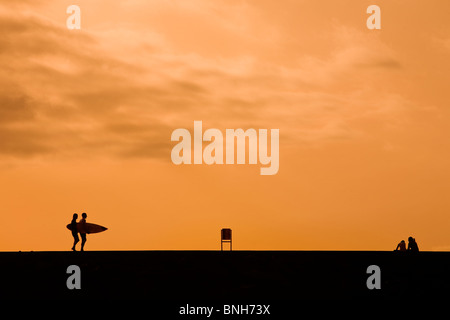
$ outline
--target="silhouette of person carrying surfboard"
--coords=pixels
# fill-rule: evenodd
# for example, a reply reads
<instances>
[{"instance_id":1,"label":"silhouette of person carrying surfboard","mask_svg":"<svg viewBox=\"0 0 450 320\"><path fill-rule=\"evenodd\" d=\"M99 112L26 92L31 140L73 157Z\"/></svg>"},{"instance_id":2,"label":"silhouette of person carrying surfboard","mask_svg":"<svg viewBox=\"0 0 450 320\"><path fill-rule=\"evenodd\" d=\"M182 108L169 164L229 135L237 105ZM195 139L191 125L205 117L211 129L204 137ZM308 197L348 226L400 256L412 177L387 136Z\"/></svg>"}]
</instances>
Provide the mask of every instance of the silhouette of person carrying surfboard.
<instances>
[{"instance_id":1,"label":"silhouette of person carrying surfboard","mask_svg":"<svg viewBox=\"0 0 450 320\"><path fill-rule=\"evenodd\" d=\"M99 233L107 230L108 228L100 225L86 222L87 214L82 212L82 219L77 223L78 214L74 213L71 223L66 226L71 232L74 239L74 243L72 249L73 251L77 251L75 247L79 240L78 233L80 233L81 239L81 251L84 251L84 247L87 240L86 234Z\"/></svg>"},{"instance_id":2,"label":"silhouette of person carrying surfboard","mask_svg":"<svg viewBox=\"0 0 450 320\"><path fill-rule=\"evenodd\" d=\"M84 246L87 240L86 234L89 233L86 226L86 221L87 215L86 213L82 213L82 218L79 223L78 226L78 232L80 233L81 239L81 251L84 251Z\"/></svg>"},{"instance_id":3,"label":"silhouette of person carrying surfboard","mask_svg":"<svg viewBox=\"0 0 450 320\"><path fill-rule=\"evenodd\" d=\"M71 249L74 251L76 251L75 247L76 245L79 241L78 233L77 228L77 223L78 215L79 214L75 213L73 214L73 218L70 224L71 230L72 235L74 239L73 247Z\"/></svg>"}]
</instances>

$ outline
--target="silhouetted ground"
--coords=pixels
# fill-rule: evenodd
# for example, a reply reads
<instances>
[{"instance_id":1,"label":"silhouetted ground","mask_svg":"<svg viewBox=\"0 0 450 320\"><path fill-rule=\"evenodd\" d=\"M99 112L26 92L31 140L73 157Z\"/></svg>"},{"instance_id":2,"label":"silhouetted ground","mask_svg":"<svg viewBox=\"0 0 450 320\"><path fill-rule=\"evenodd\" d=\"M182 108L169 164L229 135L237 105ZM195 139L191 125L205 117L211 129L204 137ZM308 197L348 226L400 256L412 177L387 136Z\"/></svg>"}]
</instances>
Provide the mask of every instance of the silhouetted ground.
<instances>
[{"instance_id":1,"label":"silhouetted ground","mask_svg":"<svg viewBox=\"0 0 450 320\"><path fill-rule=\"evenodd\" d=\"M396 252L356 251L236 251L230 252L208 251L88 251L82 252L0 252L1 299L143 299L181 301L238 301L258 302L282 300L321 299L391 299L415 297L429 297L450 298L450 252L422 252L414 254ZM378 265L381 269L381 290L369 290L365 283L369 276L366 272L368 265ZM68 265L78 265L81 270L81 290L69 290L66 286L66 281L69 276L66 272Z\"/></svg>"}]
</instances>

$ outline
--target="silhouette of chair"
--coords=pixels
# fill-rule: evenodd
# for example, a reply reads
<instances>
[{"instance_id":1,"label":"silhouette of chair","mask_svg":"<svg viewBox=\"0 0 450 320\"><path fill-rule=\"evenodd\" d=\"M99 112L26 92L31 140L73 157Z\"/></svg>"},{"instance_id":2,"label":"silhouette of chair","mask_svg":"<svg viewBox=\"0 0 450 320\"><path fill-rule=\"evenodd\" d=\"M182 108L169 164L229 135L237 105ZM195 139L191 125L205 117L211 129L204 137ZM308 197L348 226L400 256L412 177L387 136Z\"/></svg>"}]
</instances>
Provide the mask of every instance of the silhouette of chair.
<instances>
[{"instance_id":1,"label":"silhouette of chair","mask_svg":"<svg viewBox=\"0 0 450 320\"><path fill-rule=\"evenodd\" d=\"M232 251L232 230L227 228L225 228L221 230L221 251L223 251L223 243L230 243L230 251Z\"/></svg>"}]
</instances>

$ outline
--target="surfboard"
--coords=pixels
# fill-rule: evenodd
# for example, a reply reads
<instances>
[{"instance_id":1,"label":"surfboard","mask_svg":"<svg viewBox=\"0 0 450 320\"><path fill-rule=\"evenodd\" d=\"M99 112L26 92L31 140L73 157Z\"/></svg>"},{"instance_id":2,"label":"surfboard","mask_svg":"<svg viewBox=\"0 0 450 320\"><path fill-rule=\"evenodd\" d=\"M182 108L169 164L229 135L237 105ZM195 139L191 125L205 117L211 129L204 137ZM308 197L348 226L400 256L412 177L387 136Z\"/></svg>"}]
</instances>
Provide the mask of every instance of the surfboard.
<instances>
[{"instance_id":1,"label":"surfboard","mask_svg":"<svg viewBox=\"0 0 450 320\"><path fill-rule=\"evenodd\" d=\"M107 230L107 228L97 224L90 223L86 223L86 229L87 233L91 234L92 233L97 233L102 232L106 230ZM70 230L72 231L71 224L69 224L65 227ZM78 222L77 225L79 224Z\"/></svg>"}]
</instances>

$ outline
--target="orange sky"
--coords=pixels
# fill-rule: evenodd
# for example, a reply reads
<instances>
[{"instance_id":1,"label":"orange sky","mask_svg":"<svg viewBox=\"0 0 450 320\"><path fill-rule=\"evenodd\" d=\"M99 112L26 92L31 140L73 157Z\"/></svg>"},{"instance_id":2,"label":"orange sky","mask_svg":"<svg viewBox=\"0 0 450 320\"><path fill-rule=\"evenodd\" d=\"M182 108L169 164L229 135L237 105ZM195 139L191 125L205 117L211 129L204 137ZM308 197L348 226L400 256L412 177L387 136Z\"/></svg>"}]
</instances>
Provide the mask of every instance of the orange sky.
<instances>
[{"instance_id":1,"label":"orange sky","mask_svg":"<svg viewBox=\"0 0 450 320\"><path fill-rule=\"evenodd\" d=\"M25 0L0 3L0 201L1 205L0 250L69 250L73 242L66 226L74 212L89 214L87 220L110 228L102 234L88 236L86 250L135 250L220 249L220 228L232 227L235 250L393 250L399 241L413 235L422 250L450 250L450 200L449 137L450 3L445 0L417 1L240 1L236 0L150 1L75 1ZM203 128L280 129L280 169L275 176L260 176L260 165L172 165L170 133L177 128L193 129L194 120L203 120ZM381 6L382 30L368 30L366 8L373 3ZM81 30L66 29L66 8L73 3L81 7Z\"/></svg>"}]
</instances>

